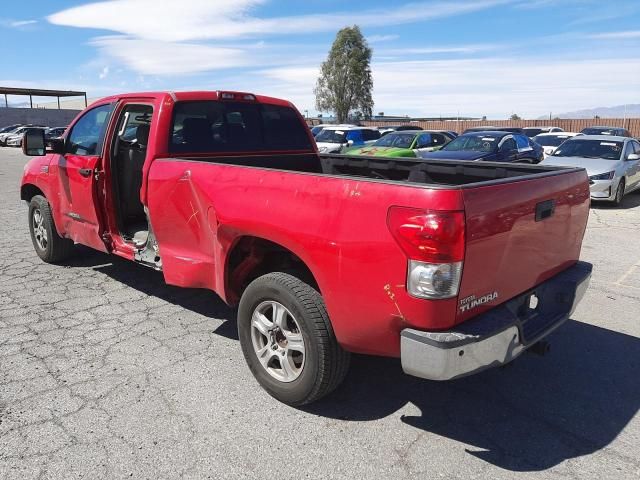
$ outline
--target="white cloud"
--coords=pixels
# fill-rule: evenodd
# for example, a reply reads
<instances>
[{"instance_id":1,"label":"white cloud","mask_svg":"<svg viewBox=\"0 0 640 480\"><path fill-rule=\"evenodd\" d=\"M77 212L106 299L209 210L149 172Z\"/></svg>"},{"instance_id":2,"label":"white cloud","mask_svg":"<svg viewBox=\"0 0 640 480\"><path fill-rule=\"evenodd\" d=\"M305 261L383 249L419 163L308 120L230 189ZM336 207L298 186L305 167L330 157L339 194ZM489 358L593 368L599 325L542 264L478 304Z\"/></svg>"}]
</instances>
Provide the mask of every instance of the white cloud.
<instances>
[{"instance_id":1,"label":"white cloud","mask_svg":"<svg viewBox=\"0 0 640 480\"><path fill-rule=\"evenodd\" d=\"M105 65L99 74L99 79L105 79L109 74L109 67Z\"/></svg>"},{"instance_id":2,"label":"white cloud","mask_svg":"<svg viewBox=\"0 0 640 480\"><path fill-rule=\"evenodd\" d=\"M20 29L31 26L38 23L37 20L17 20L4 18L0 18L0 26L3 27L13 28Z\"/></svg>"},{"instance_id":3,"label":"white cloud","mask_svg":"<svg viewBox=\"0 0 640 480\"><path fill-rule=\"evenodd\" d=\"M633 31L628 31L608 32L591 35L590 38L597 39L610 39L614 40L635 39L640 39L640 30L635 30Z\"/></svg>"},{"instance_id":4,"label":"white cloud","mask_svg":"<svg viewBox=\"0 0 640 480\"><path fill-rule=\"evenodd\" d=\"M22 27L35 24L38 22L35 20L21 20L19 21L13 21L9 23L9 26L14 27Z\"/></svg>"},{"instance_id":5,"label":"white cloud","mask_svg":"<svg viewBox=\"0 0 640 480\"><path fill-rule=\"evenodd\" d=\"M197 44L175 43L131 38L122 36L107 36L94 39L91 44L99 47L103 53L122 62L131 69L142 74L153 75L178 75L233 68L255 64L244 50L236 48L217 47Z\"/></svg>"},{"instance_id":6,"label":"white cloud","mask_svg":"<svg viewBox=\"0 0 640 480\"><path fill-rule=\"evenodd\" d=\"M505 118L513 111L532 119L548 113L574 110L591 105L596 98L599 104L623 104L635 97L640 89L640 78L634 73L640 70L640 59L612 59L594 60L582 59L542 61L535 63L535 75L531 75L533 64L524 65L515 58L496 58L473 59L373 62L375 110L391 113L434 116L443 115L486 115L492 118ZM312 89L318 74L318 68L300 68L288 67L271 69L259 72L274 90L272 94L290 98L289 91L294 94L293 101L301 109L313 107ZM254 83L265 85L258 78L252 77Z\"/></svg>"},{"instance_id":7,"label":"white cloud","mask_svg":"<svg viewBox=\"0 0 640 480\"><path fill-rule=\"evenodd\" d=\"M466 0L410 3L387 9L376 9L268 18L259 18L249 15L249 11L266 0L183 0L178 7L172 2L159 2L155 0L111 0L74 7L49 15L48 21L58 25L109 30L144 39L168 41L182 41L208 39L233 39L261 35L306 34L327 31L334 31L342 26L355 23L363 27L374 27L412 23L469 13L512 2L512 0Z\"/></svg>"},{"instance_id":8,"label":"white cloud","mask_svg":"<svg viewBox=\"0 0 640 480\"><path fill-rule=\"evenodd\" d=\"M369 44L370 43L379 43L383 42L392 41L398 39L400 36L396 34L390 34L382 35L378 34L376 35L372 35L365 37Z\"/></svg>"},{"instance_id":9,"label":"white cloud","mask_svg":"<svg viewBox=\"0 0 640 480\"><path fill-rule=\"evenodd\" d=\"M418 48L413 47L392 49L380 49L376 50L376 55L418 55L441 54L469 54L506 48L502 45L486 44L468 44L466 45L446 45L442 46Z\"/></svg>"}]
</instances>

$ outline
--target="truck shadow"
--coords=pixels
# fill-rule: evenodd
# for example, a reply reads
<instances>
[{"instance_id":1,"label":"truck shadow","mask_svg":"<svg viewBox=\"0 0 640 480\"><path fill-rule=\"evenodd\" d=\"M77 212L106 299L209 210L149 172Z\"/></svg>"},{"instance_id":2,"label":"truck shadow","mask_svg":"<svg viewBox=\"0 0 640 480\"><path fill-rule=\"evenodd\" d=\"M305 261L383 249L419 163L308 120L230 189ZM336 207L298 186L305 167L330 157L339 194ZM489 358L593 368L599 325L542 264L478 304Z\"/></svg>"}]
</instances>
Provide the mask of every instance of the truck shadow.
<instances>
[{"instance_id":1,"label":"truck shadow","mask_svg":"<svg viewBox=\"0 0 640 480\"><path fill-rule=\"evenodd\" d=\"M63 265L68 268L91 268L106 275L115 280L150 296L154 296L173 304L212 319L223 320L223 323L213 332L224 337L237 340L236 314L235 310L228 306L215 294L209 290L184 288L167 285L161 273L149 268L136 264L113 255L107 255L83 246L76 246L77 254Z\"/></svg>"},{"instance_id":2,"label":"truck shadow","mask_svg":"<svg viewBox=\"0 0 640 480\"><path fill-rule=\"evenodd\" d=\"M400 421L418 430L455 440L472 447L466 449L468 454L509 471L543 471L566 460L594 453L610 444L634 417L640 407L640 384L637 373L640 368L640 339L585 323L570 321L550 337L551 353L541 358L526 353L509 366L450 382L434 382L403 375L399 360L354 355L350 372L341 388L322 401L304 408L308 413L346 421L373 421L393 415L408 405L417 407L421 414L400 415ZM118 258L108 256L83 248L67 267L90 267L137 290L213 319L224 321L213 333L237 340L235 312L209 291L166 286L160 273Z\"/></svg>"},{"instance_id":3,"label":"truck shadow","mask_svg":"<svg viewBox=\"0 0 640 480\"><path fill-rule=\"evenodd\" d=\"M421 415L401 415L401 422L420 430L474 446L466 449L467 453L501 468L513 471L539 471L548 469L568 459L590 454L602 449L615 439L640 408L640 385L637 374L640 363L640 339L577 321L570 321L550 337L552 351L541 359L527 353L507 367L487 371L477 375L445 383L415 379L402 374L399 360L355 357L351 371L342 388L328 399L307 409L315 414L352 421L374 420L390 415L409 403L419 408Z\"/></svg>"}]
</instances>

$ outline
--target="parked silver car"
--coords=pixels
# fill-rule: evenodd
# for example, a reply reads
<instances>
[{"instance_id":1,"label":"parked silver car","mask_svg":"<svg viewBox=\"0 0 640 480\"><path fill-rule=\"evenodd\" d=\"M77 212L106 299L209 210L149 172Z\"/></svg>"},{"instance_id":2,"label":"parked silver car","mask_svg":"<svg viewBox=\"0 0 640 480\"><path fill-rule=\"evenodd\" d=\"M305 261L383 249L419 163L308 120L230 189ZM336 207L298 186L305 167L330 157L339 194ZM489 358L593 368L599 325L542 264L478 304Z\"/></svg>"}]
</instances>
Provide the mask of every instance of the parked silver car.
<instances>
[{"instance_id":1,"label":"parked silver car","mask_svg":"<svg viewBox=\"0 0 640 480\"><path fill-rule=\"evenodd\" d=\"M10 135L6 137L4 142L6 146L17 147L22 147L22 141L24 137L26 131L30 129L37 129L44 130L48 127L34 126L26 126L20 128Z\"/></svg>"},{"instance_id":2,"label":"parked silver car","mask_svg":"<svg viewBox=\"0 0 640 480\"><path fill-rule=\"evenodd\" d=\"M558 147L553 154L547 157L542 163L548 165L581 167L586 168L590 181L591 200L597 200L610 201L617 205L621 203L624 195L640 188L640 142L636 139L618 136L600 135L586 136L577 136L567 140Z\"/></svg>"}]
</instances>

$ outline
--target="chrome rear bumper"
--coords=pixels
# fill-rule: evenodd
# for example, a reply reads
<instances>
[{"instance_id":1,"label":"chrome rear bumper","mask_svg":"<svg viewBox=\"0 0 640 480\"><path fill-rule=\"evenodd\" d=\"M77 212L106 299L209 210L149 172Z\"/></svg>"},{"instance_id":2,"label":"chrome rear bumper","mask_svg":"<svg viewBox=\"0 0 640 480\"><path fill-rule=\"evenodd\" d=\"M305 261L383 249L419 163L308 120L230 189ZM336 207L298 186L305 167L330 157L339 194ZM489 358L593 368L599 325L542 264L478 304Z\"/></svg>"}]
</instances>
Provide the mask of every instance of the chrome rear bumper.
<instances>
[{"instance_id":1,"label":"chrome rear bumper","mask_svg":"<svg viewBox=\"0 0 640 480\"><path fill-rule=\"evenodd\" d=\"M491 310L461 324L455 330L443 332L431 332L405 328L401 333L401 358L403 370L410 375L433 380L449 380L479 372L485 369L509 363L529 347L548 335L569 318L584 295L590 280L592 265L584 262L578 262L573 266L527 292ZM529 306L532 295L538 297L535 309Z\"/></svg>"}]
</instances>

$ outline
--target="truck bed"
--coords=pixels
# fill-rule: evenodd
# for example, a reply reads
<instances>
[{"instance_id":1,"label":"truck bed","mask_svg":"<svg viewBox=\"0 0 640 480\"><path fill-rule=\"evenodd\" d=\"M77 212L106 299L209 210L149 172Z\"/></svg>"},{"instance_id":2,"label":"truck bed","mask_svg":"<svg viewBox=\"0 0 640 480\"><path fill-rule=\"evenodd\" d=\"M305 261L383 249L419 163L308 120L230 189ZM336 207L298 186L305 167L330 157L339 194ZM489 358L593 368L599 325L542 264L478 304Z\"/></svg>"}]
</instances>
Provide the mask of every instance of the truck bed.
<instances>
[{"instance_id":1,"label":"truck bed","mask_svg":"<svg viewBox=\"0 0 640 480\"><path fill-rule=\"evenodd\" d=\"M435 160L404 158L388 158L334 154L330 155L304 154L210 156L208 157L182 157L187 160L293 171L398 183L406 183L426 185L431 188L476 187L481 183L489 185L567 173L567 168L551 166L520 164L509 164L493 162L480 162L457 160Z\"/></svg>"}]
</instances>

